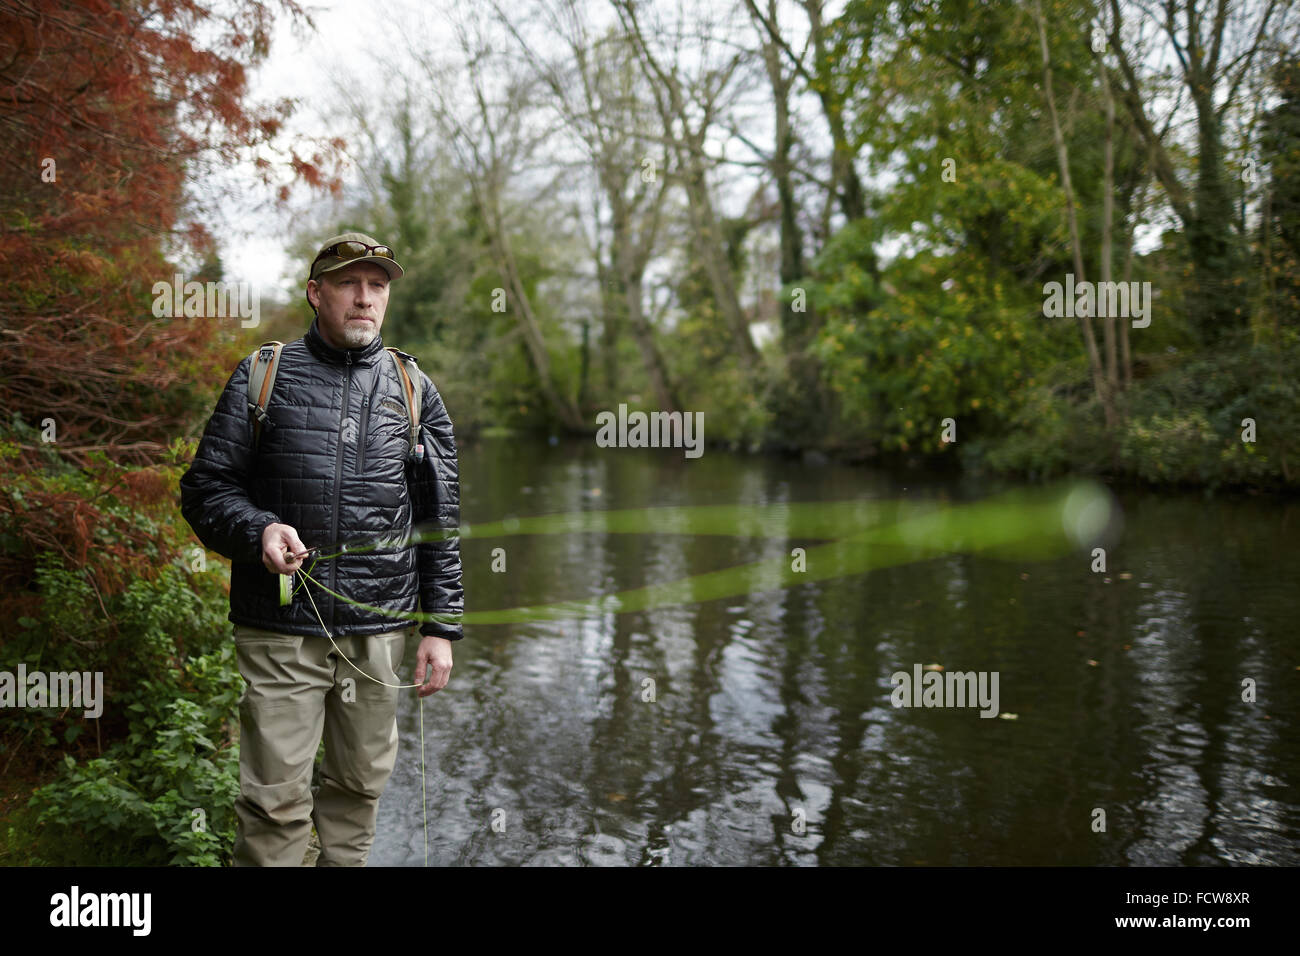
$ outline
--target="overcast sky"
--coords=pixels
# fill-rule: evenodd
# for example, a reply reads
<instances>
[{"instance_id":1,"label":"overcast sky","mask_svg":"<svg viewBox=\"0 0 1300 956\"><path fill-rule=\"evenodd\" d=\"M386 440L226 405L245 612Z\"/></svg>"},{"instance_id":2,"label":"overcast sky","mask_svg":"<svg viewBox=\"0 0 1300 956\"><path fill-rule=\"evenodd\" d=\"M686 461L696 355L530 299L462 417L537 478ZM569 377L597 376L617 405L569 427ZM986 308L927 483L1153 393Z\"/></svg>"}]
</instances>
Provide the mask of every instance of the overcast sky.
<instances>
[{"instance_id":1,"label":"overcast sky","mask_svg":"<svg viewBox=\"0 0 1300 956\"><path fill-rule=\"evenodd\" d=\"M458 56L447 15L484 0L337 0L308 8L316 29L291 28L285 16L278 18L270 56L250 81L253 101L264 102L290 96L301 101L289 129L311 136L338 136L357 141L343 111L331 105L332 77L381 98L386 84L405 70L419 71L406 51L408 39L440 56ZM297 189L287 212L275 210L270 191L255 180L249 167L225 170L200 190L209 194L214 184L225 188L211 226L220 239L227 280L251 282L265 301L301 296L307 263L290 262L285 249L291 233L307 221L332 231L338 220L332 200ZM771 139L770 104L746 101L741 119L751 140L764 145ZM822 131L815 108L804 122L797 118L809 104L807 94L792 103L801 135L816 149ZM796 34L805 20L782 3L782 21L797 49L803 39ZM752 159L753 155L736 140L719 144L729 157ZM738 10L734 39L751 42L752 27ZM1154 244L1157 227L1147 227L1139 236L1139 252ZM692 2L663 4L663 16L671 16L680 8L688 17ZM896 237L879 250L888 258L902 249L902 237ZM591 5L593 15L602 20L613 15L607 3ZM720 195L724 214L745 196ZM728 4L703 0L702 10L721 11ZM843 3L827 5L826 21L838 15ZM878 188L888 188L889 182L876 179L868 182ZM753 179L743 176L745 188L752 189ZM348 182L355 187L355 170Z\"/></svg>"},{"instance_id":2,"label":"overcast sky","mask_svg":"<svg viewBox=\"0 0 1300 956\"><path fill-rule=\"evenodd\" d=\"M407 9L412 5L385 0L338 0L334 3L308 6L315 30L292 29L284 16L277 19L276 34L268 60L255 74L250 83L254 101L264 102L290 96L300 101L289 130L313 136L348 135L350 129L332 113L330 103L331 77L343 77L377 91L382 90L384 61L397 62L396 35L404 29L427 30L426 37L439 35L430 28L430 3L414 5L423 9ZM274 210L268 190L255 181L249 169L234 169L217 178L229 190L219 207L223 262L228 280L251 281L265 299L280 297L278 290L298 296L305 278L306 263L289 262L285 248L296 219L308 213L314 219L327 217L334 203L304 189L296 190L287 213Z\"/></svg>"},{"instance_id":3,"label":"overcast sky","mask_svg":"<svg viewBox=\"0 0 1300 956\"><path fill-rule=\"evenodd\" d=\"M384 81L400 75L404 67L419 72L406 50L408 38L442 56L460 58L447 19L473 0L341 0L309 8L315 30L291 29L285 17L279 18L269 60L252 76L250 87L254 101L265 102L288 96L301 101L289 129L309 135L355 137L336 107L331 117L331 76L370 89L374 96L383 96ZM252 282L264 300L300 296L307 263L290 262L285 249L291 231L305 219L337 225L331 200L297 189L288 213L275 210L269 190L257 183L248 167L222 171L199 188L207 196L220 189L212 227L220 239L227 280ZM770 139L770 105L755 101L744 120L748 133L760 144ZM749 43L753 29L741 10L735 10L735 36ZM593 20L613 20L614 14L610 5L597 3L589 8ZM670 17L679 10L690 17L690 0L684 4L668 3L655 15ZM752 160L753 156L734 140L723 147L729 154ZM786 6L785 21L795 38L801 19ZM701 8L717 16L727 5L703 0ZM820 132L813 113L805 135L815 141ZM723 208L748 196L720 196ZM837 14L842 4L831 4L827 17Z\"/></svg>"}]
</instances>

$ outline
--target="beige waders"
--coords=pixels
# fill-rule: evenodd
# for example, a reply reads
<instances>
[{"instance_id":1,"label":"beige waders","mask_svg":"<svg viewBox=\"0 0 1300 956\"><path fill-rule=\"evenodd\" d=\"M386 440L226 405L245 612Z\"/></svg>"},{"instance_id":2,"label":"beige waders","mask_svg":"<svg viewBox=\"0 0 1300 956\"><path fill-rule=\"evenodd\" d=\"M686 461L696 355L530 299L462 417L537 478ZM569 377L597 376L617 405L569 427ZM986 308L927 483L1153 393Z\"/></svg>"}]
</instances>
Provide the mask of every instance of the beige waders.
<instances>
[{"instance_id":1,"label":"beige waders","mask_svg":"<svg viewBox=\"0 0 1300 956\"><path fill-rule=\"evenodd\" d=\"M314 822L321 846L317 866L363 866L373 842L378 800L394 767L398 746L396 711L398 690L367 679L340 657L328 637L284 634L235 625L238 667L248 687L240 701L240 795L235 802L238 826L233 858L235 866L302 866ZM383 634L333 639L345 656L368 674L389 684L403 683L395 674L402 658L408 628ZM313 765L323 730L325 747L317 788L311 789Z\"/></svg>"}]
</instances>

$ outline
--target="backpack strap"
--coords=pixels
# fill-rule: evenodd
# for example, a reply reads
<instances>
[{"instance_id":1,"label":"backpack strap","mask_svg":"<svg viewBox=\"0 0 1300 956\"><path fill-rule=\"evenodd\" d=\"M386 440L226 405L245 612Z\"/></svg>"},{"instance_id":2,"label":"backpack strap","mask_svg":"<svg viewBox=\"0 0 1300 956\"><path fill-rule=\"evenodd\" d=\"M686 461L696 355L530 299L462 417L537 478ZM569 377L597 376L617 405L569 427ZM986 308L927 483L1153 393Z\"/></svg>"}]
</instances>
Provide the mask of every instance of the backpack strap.
<instances>
[{"instance_id":1,"label":"backpack strap","mask_svg":"<svg viewBox=\"0 0 1300 956\"><path fill-rule=\"evenodd\" d=\"M284 343L277 341L270 341L261 345L251 354L248 384L248 410L253 417L254 447L258 445L262 425L270 421L266 413L266 409L273 387Z\"/></svg>"},{"instance_id":2,"label":"backpack strap","mask_svg":"<svg viewBox=\"0 0 1300 956\"><path fill-rule=\"evenodd\" d=\"M403 388L403 392L410 422L410 448L414 454L418 444L418 432L422 411L422 391L420 373L416 358L393 347L387 347L386 350L393 362Z\"/></svg>"}]
</instances>

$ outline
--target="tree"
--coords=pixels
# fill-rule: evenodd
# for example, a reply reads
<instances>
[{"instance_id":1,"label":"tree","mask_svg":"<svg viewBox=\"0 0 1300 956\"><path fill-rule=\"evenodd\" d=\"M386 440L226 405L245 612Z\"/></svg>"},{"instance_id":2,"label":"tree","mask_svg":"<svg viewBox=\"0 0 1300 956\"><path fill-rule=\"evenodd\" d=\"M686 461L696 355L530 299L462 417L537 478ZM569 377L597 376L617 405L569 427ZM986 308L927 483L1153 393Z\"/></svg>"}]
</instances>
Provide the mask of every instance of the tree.
<instances>
[{"instance_id":1,"label":"tree","mask_svg":"<svg viewBox=\"0 0 1300 956\"><path fill-rule=\"evenodd\" d=\"M1044 16L1040 0L1035 0L1034 8L1042 57L1043 93L1047 106L1060 169L1077 283L1086 281L1082 246L1076 213L1075 197L1071 181L1069 157L1057 111L1052 79L1052 68ZM1113 428L1117 421L1113 392L1103 369L1097 345L1091 316L1080 312L1077 316L1081 330L1089 366L1097 398L1103 409L1107 426ZM1109 262L1103 264L1103 275L1109 277ZM1106 218L1105 234L1109 242L1109 217ZM1108 180L1112 172L1109 164L1106 173ZM1108 139L1108 164L1110 143ZM1108 243L1105 252L1109 255Z\"/></svg>"},{"instance_id":2,"label":"tree","mask_svg":"<svg viewBox=\"0 0 1300 956\"><path fill-rule=\"evenodd\" d=\"M533 128L529 122L534 109L536 79L520 71L515 60L494 55L491 39L484 34L482 25L457 21L453 29L466 61L464 71L469 87L470 114L465 116L452 104L448 81L428 57L423 60L436 102L432 112L470 187L473 202L485 232L541 395L552 414L564 427L578 432L584 428L582 416L571 397L563 392L555 376L539 316L528 293L521 265L516 255L504 204L510 173L554 134L552 127ZM489 90L484 66L494 61L500 68L492 74L498 81L494 90Z\"/></svg>"},{"instance_id":3,"label":"tree","mask_svg":"<svg viewBox=\"0 0 1300 956\"><path fill-rule=\"evenodd\" d=\"M708 179L712 164L704 145L722 109L730 85L744 62L745 50L737 50L714 66L710 61L707 32L703 39L699 67L688 76L678 59L667 60L656 53L642 25L637 3L632 0L611 0L622 24L632 40L641 65L650 84L661 119L664 136L672 150L675 161L671 175L680 183L687 196L694 248L709 277L719 316L731 335L739 359L746 367L756 367L761 361L739 299L737 277L727 260L725 238ZM679 47L682 39L680 31L675 41ZM656 35L667 32L658 28Z\"/></svg>"},{"instance_id":4,"label":"tree","mask_svg":"<svg viewBox=\"0 0 1300 956\"><path fill-rule=\"evenodd\" d=\"M1258 258L1263 288L1262 306L1274 344L1279 343L1283 323L1292 328L1300 326L1300 58L1294 56L1277 64L1274 71L1274 79L1281 101L1263 118L1260 148L1269 165L1258 230Z\"/></svg>"},{"instance_id":5,"label":"tree","mask_svg":"<svg viewBox=\"0 0 1300 956\"><path fill-rule=\"evenodd\" d=\"M584 9L574 0L564 0L536 6L547 30L563 44L563 56L545 59L514 25L515 16L497 6L498 17L508 29L551 94L553 103L581 144L599 187L599 194L608 213L608 244L604 240L603 210L596 208L593 246L603 307L603 347L607 389L614 394L623 383L616 369L618 332L625 326L632 335L659 407L666 411L679 410L680 402L645 308L644 276L657 242L667 186L668 150L651 152L656 133L649 123L644 77L629 62L635 52L628 38L613 31L594 39Z\"/></svg>"},{"instance_id":6,"label":"tree","mask_svg":"<svg viewBox=\"0 0 1300 956\"><path fill-rule=\"evenodd\" d=\"M0 231L0 267L7 279L0 300L0 406L32 422L53 418L59 440L46 448L79 463L95 450L142 464L152 460L206 402L207 383L225 374L229 333L216 322L154 315L154 282L171 282L174 271L164 250L184 245L201 258L215 247L201 217L186 186L194 169L253 155L274 143L291 104L255 106L247 95L247 70L267 54L273 10L254 0L220 6L192 1L156 8L89 0L38 4L0 2L0 124L9 143L0 162L0 195L6 196L6 227ZM321 169L331 158L328 149L304 159L296 142L282 166L260 156L262 180L272 186L285 172L324 189L336 184ZM19 441L25 462L35 463L37 446ZM281 4L292 18L303 15L295 3ZM195 39L200 23L210 46Z\"/></svg>"},{"instance_id":7,"label":"tree","mask_svg":"<svg viewBox=\"0 0 1300 956\"><path fill-rule=\"evenodd\" d=\"M1114 85L1138 132L1152 153L1155 174L1186 235L1193 281L1185 305L1202 340L1210 344L1246 323L1242 240L1236 231L1231 184L1238 171L1228 164L1224 138L1228 117L1242 106L1239 98L1269 47L1294 49L1298 42L1294 23L1287 20L1295 5L1289 0L1236 4L1221 0L1161 0L1147 21L1162 35L1194 110L1195 167L1189 172L1181 171L1174 151L1156 128L1150 80L1139 72L1148 58L1140 58L1135 42L1129 39L1129 22L1147 17L1143 6L1135 5L1126 12L1118 0L1110 0L1109 41L1119 67Z\"/></svg>"}]
</instances>

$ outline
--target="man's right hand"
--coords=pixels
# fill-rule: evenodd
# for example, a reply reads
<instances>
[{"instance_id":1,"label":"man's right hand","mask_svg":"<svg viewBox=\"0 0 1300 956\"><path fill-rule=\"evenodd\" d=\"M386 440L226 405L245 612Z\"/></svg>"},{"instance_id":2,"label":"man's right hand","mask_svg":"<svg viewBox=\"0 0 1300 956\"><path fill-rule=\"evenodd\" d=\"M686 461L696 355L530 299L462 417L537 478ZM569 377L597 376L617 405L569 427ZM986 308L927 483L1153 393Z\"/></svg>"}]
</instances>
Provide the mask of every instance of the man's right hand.
<instances>
[{"instance_id":1,"label":"man's right hand","mask_svg":"<svg viewBox=\"0 0 1300 956\"><path fill-rule=\"evenodd\" d=\"M293 527L282 523L270 523L262 532L262 558L264 566L272 573L286 575L298 570L302 563L302 557L288 557L307 551Z\"/></svg>"}]
</instances>

